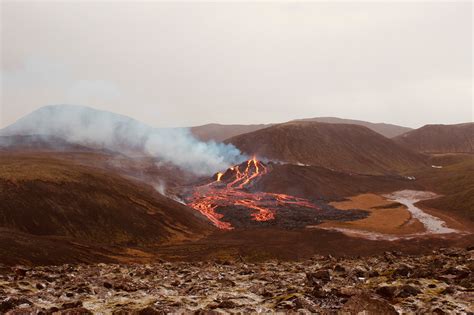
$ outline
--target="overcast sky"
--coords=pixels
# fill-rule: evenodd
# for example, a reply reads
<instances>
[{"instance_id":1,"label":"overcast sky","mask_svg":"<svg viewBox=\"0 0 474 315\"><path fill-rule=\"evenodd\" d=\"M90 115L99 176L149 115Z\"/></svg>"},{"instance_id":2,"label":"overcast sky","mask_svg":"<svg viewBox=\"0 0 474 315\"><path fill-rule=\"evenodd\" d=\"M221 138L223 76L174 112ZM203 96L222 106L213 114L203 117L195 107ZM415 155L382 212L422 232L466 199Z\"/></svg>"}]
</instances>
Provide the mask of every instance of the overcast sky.
<instances>
[{"instance_id":1,"label":"overcast sky","mask_svg":"<svg viewBox=\"0 0 474 315\"><path fill-rule=\"evenodd\" d=\"M1 82L0 127L4 127L24 115L44 105L64 103L86 105L127 115L155 126L188 126L209 123L264 123L319 116L332 116L398 124L413 127L431 123L453 123L473 121L472 36L472 2L389 2L239 3L182 3L115 1L77 1L31 2L2 0L1 5Z\"/></svg>"}]
</instances>

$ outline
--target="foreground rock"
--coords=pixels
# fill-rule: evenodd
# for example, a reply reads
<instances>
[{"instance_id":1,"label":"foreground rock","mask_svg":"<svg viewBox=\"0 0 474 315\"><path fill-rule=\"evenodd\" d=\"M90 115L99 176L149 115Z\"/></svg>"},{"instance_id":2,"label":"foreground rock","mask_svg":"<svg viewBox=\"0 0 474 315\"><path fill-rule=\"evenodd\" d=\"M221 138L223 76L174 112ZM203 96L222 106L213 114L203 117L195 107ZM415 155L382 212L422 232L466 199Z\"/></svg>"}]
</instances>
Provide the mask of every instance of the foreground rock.
<instances>
[{"instance_id":1,"label":"foreground rock","mask_svg":"<svg viewBox=\"0 0 474 315\"><path fill-rule=\"evenodd\" d=\"M286 312L337 313L356 314L362 312L366 314L429 313L444 314L473 312L474 292L474 251L465 249L441 249L430 254L417 256L404 256L397 253L386 253L382 256L359 258L339 258L320 256L301 262L271 262L252 264L241 261L182 263L161 262L148 265L119 265L113 264L52 266L31 268L18 266L13 268L0 268L0 314L142 314L212 312L244 313L255 312Z\"/></svg>"}]
</instances>

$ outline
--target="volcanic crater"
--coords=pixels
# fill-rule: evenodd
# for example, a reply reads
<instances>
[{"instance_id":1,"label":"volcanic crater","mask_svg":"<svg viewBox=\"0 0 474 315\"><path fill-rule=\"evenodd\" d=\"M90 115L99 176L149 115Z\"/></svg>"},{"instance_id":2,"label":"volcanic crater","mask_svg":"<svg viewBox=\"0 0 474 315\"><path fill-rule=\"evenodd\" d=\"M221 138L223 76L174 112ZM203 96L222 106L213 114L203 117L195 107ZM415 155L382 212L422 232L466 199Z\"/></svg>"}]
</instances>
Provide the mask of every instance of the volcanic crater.
<instances>
[{"instance_id":1,"label":"volcanic crater","mask_svg":"<svg viewBox=\"0 0 474 315\"><path fill-rule=\"evenodd\" d=\"M296 228L302 228L307 226L321 223L326 220L337 221L349 221L362 219L368 216L368 211L354 209L342 211L331 206L322 200L307 199L290 195L259 191L256 184L264 177L271 172L275 163L271 162L265 163L254 158L229 168L223 173L217 173L211 178L192 188L185 198L187 204L205 216L217 227L224 230L263 227Z\"/></svg>"}]
</instances>

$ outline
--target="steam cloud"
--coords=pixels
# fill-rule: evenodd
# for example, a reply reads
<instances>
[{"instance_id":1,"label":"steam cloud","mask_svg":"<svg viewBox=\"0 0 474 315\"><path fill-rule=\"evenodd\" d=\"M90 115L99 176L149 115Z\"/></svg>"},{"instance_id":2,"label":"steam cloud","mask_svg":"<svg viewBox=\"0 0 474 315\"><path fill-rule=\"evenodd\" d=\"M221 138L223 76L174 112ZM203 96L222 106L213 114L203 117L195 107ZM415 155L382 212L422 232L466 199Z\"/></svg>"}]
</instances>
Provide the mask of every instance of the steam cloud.
<instances>
[{"instance_id":1,"label":"steam cloud","mask_svg":"<svg viewBox=\"0 0 474 315\"><path fill-rule=\"evenodd\" d=\"M88 146L112 150L131 155L136 154L148 154L187 170L199 175L208 175L242 161L246 158L234 145L212 142L202 142L195 138L187 128L153 128L128 117L108 112L96 110L88 107L71 105L56 105L44 107L22 118L15 123L1 130L0 135L39 135L47 137L60 137L70 142Z\"/></svg>"}]
</instances>

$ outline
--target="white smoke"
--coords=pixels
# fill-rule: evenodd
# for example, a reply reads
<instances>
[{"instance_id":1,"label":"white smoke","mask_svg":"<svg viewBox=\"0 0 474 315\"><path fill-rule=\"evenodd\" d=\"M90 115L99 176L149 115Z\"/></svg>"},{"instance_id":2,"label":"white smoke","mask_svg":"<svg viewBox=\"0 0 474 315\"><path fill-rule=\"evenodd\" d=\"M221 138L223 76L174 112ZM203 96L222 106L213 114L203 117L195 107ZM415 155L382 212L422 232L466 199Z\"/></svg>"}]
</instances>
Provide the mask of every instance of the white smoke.
<instances>
[{"instance_id":1,"label":"white smoke","mask_svg":"<svg viewBox=\"0 0 474 315\"><path fill-rule=\"evenodd\" d=\"M199 175L209 175L246 159L234 145L212 142L202 142L196 139L187 128L169 128L165 129L153 128L128 117L108 112L96 110L88 107L69 105L56 105L44 107L24 117L13 124L1 130L0 135L36 135L60 137L70 142L88 146L112 150L130 155L148 154L161 160L170 163Z\"/></svg>"},{"instance_id":2,"label":"white smoke","mask_svg":"<svg viewBox=\"0 0 474 315\"><path fill-rule=\"evenodd\" d=\"M153 185L154 189L162 195L165 196L167 196L166 190L166 186L164 181L160 180L158 182Z\"/></svg>"},{"instance_id":3,"label":"white smoke","mask_svg":"<svg viewBox=\"0 0 474 315\"><path fill-rule=\"evenodd\" d=\"M152 185L155 190L162 195L174 200L182 204L186 204L185 203L182 199L177 196L173 194L168 193L167 189L166 188L166 182L160 179L158 181Z\"/></svg>"}]
</instances>

